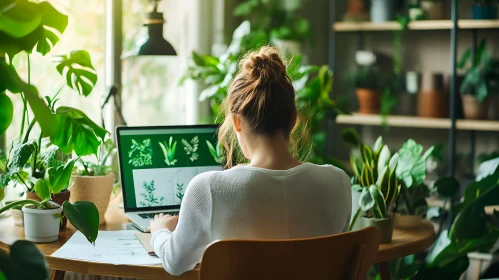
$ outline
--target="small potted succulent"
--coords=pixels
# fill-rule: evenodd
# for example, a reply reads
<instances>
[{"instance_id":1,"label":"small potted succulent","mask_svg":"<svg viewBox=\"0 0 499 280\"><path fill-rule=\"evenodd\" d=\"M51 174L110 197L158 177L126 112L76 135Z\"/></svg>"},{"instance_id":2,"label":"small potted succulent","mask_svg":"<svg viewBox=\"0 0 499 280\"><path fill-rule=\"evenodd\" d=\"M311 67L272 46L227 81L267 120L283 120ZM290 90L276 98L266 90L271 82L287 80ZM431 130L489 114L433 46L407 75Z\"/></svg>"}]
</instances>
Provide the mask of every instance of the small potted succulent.
<instances>
[{"instance_id":1,"label":"small potted succulent","mask_svg":"<svg viewBox=\"0 0 499 280\"><path fill-rule=\"evenodd\" d=\"M383 80L380 72L378 68L374 65L368 65L364 66L362 65L358 67L357 71L354 76L353 81L359 105L359 113L366 114L377 114L380 112L381 102L381 92L383 89Z\"/></svg>"},{"instance_id":2,"label":"small potted succulent","mask_svg":"<svg viewBox=\"0 0 499 280\"><path fill-rule=\"evenodd\" d=\"M396 170L399 156L397 153L392 155L387 145L383 144L381 135L372 147L362 143L355 130L348 129L342 132L342 139L354 149L350 159L351 165L354 175L352 179L352 192L360 193L358 201L359 208L356 210L350 225L350 230L357 230L369 226L376 226L380 231L380 241L382 244L391 243L394 223L393 214L394 206L400 192L401 186L396 175Z\"/></svg>"},{"instance_id":3,"label":"small potted succulent","mask_svg":"<svg viewBox=\"0 0 499 280\"><path fill-rule=\"evenodd\" d=\"M497 0L473 0L472 12L472 16L474 20L492 20L497 18L498 12L498 5L499 5Z\"/></svg>"},{"instance_id":4,"label":"small potted succulent","mask_svg":"<svg viewBox=\"0 0 499 280\"><path fill-rule=\"evenodd\" d=\"M486 41L483 39L478 46L473 61L472 56L472 50L468 49L463 55L458 65L459 69L464 69L470 60L470 66L467 71L463 82L460 89L462 95L464 115L468 119L486 119L488 115L488 111L489 97L494 94L497 94L499 90L499 59L492 58L486 47Z\"/></svg>"},{"instance_id":5,"label":"small potted succulent","mask_svg":"<svg viewBox=\"0 0 499 280\"><path fill-rule=\"evenodd\" d=\"M426 170L427 160L433 152L433 147L431 147L423 154L423 147L410 139L403 144L402 148L398 151L399 157L396 174L401 183L401 191L397 201L395 220L395 227L402 228L410 228L418 226L426 212L428 207L426 199L429 195L429 189L424 183L426 176Z\"/></svg>"},{"instance_id":6,"label":"small potted succulent","mask_svg":"<svg viewBox=\"0 0 499 280\"><path fill-rule=\"evenodd\" d=\"M95 160L85 160L81 159L77 162L73 173L72 182L69 188L72 194L69 202L73 202L81 200L91 201L95 204L98 210L100 218L100 224L107 223L104 216L108 207L114 185L117 181L117 177L111 166L108 162L116 153L116 148L111 139L108 139L99 146L98 153Z\"/></svg>"}]
</instances>

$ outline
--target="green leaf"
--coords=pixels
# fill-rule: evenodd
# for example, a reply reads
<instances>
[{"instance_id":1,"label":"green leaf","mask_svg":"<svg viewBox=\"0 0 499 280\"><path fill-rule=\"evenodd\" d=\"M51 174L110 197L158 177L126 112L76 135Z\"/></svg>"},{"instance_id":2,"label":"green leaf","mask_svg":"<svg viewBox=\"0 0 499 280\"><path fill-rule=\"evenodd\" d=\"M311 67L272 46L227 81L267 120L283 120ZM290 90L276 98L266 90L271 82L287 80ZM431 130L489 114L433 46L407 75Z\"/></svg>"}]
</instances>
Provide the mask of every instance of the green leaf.
<instances>
[{"instance_id":1,"label":"green leaf","mask_svg":"<svg viewBox=\"0 0 499 280\"><path fill-rule=\"evenodd\" d=\"M47 267L43 256L34 244L28 241L23 240L19 240L10 245L10 256L4 251L0 249L0 272L4 274L4 279L13 280L22 280L26 279L35 280L43 280L48 279L47 271ZM1 275L0 279L2 279Z\"/></svg>"},{"instance_id":2,"label":"green leaf","mask_svg":"<svg viewBox=\"0 0 499 280\"><path fill-rule=\"evenodd\" d=\"M28 161L35 150L35 145L32 141L28 143L22 144L18 144L13 148L12 153L12 159L9 164L9 168L11 171L15 171L23 169L27 162Z\"/></svg>"},{"instance_id":3,"label":"green leaf","mask_svg":"<svg viewBox=\"0 0 499 280\"><path fill-rule=\"evenodd\" d=\"M47 183L44 179L39 179L36 183L34 189L35 187L35 192L39 198L43 201L47 201L50 200L51 196L51 192L49 187Z\"/></svg>"},{"instance_id":4,"label":"green leaf","mask_svg":"<svg viewBox=\"0 0 499 280\"><path fill-rule=\"evenodd\" d=\"M3 32L12 37L17 38L22 38L35 30L41 24L41 16L33 2L23 1L5 0L0 5L0 32Z\"/></svg>"},{"instance_id":5,"label":"green leaf","mask_svg":"<svg viewBox=\"0 0 499 280\"><path fill-rule=\"evenodd\" d=\"M398 178L402 180L407 188L411 188L413 186L422 184L426 178L426 157L430 154L433 147L428 150L425 154L425 156L422 155L423 147L415 142L414 140L410 139L404 143L402 147L399 151L399 158L397 167L396 172Z\"/></svg>"},{"instance_id":6,"label":"green leaf","mask_svg":"<svg viewBox=\"0 0 499 280\"><path fill-rule=\"evenodd\" d=\"M38 42L37 47L37 51L43 55L45 55L56 45L59 40L59 35L52 30L57 30L61 35L65 30L68 24L68 16L62 14L55 9L50 3L46 2L38 2L38 8L42 11L41 30L41 35Z\"/></svg>"},{"instance_id":7,"label":"green leaf","mask_svg":"<svg viewBox=\"0 0 499 280\"><path fill-rule=\"evenodd\" d=\"M458 68L461 69L465 69L463 68L467 65L466 64L471 57L471 49L467 49L463 54L463 55L459 61L458 64Z\"/></svg>"},{"instance_id":8,"label":"green leaf","mask_svg":"<svg viewBox=\"0 0 499 280\"><path fill-rule=\"evenodd\" d=\"M57 116L59 116L61 121L58 134L51 137L52 143L58 146L63 153L68 154L74 151L76 155L81 156L93 154L97 154L98 148L102 140L104 142L107 131L96 124L81 111L70 107L59 107L56 111Z\"/></svg>"},{"instance_id":9,"label":"green leaf","mask_svg":"<svg viewBox=\"0 0 499 280\"><path fill-rule=\"evenodd\" d=\"M86 201L79 201L72 203L67 201L63 203L63 210L68 219L75 228L81 232L87 239L91 243L95 245L95 241L98 235L99 217L99 213L96 207L92 202Z\"/></svg>"},{"instance_id":10,"label":"green leaf","mask_svg":"<svg viewBox=\"0 0 499 280\"><path fill-rule=\"evenodd\" d=\"M4 92L0 92L0 137L5 132L10 125L12 121L13 117L13 113L14 109L13 104L11 100L7 95L5 91Z\"/></svg>"},{"instance_id":11,"label":"green leaf","mask_svg":"<svg viewBox=\"0 0 499 280\"><path fill-rule=\"evenodd\" d=\"M374 213L372 214L376 213L375 216L377 218L387 218L386 207L386 203L382 193L381 192L376 185L372 185L369 187L369 191L375 203L373 208L377 210L372 212Z\"/></svg>"},{"instance_id":12,"label":"green leaf","mask_svg":"<svg viewBox=\"0 0 499 280\"><path fill-rule=\"evenodd\" d=\"M454 177L441 177L434 183L433 190L434 191L438 192L439 195L450 198L455 196L459 190L460 188L460 184L458 180Z\"/></svg>"},{"instance_id":13,"label":"green leaf","mask_svg":"<svg viewBox=\"0 0 499 280\"><path fill-rule=\"evenodd\" d=\"M7 163L7 161L8 161L6 156L3 150L1 148L0 151L0 170L2 173L5 172L6 167ZM1 185L1 181L0 179L0 183Z\"/></svg>"},{"instance_id":14,"label":"green leaf","mask_svg":"<svg viewBox=\"0 0 499 280\"><path fill-rule=\"evenodd\" d=\"M79 159L79 156L68 161L65 165L54 168L55 167L51 167L46 170L45 179L49 184L52 193L57 194L64 190L68 188L69 183L75 162Z\"/></svg>"},{"instance_id":15,"label":"green leaf","mask_svg":"<svg viewBox=\"0 0 499 280\"><path fill-rule=\"evenodd\" d=\"M21 24L21 32L16 31L17 25L10 16L10 22L4 23L4 30L9 30L4 33L0 31L0 54L8 53L12 57L23 51L31 53L36 45L37 51L44 55L49 52L54 45L59 41L59 35L65 31L68 23L68 17L55 10L52 5L45 1L41 2L35 2L23 0L19 0L14 8L16 13L23 14L23 18L17 18L16 22L23 21L28 24ZM0 19L4 19L3 14Z\"/></svg>"},{"instance_id":16,"label":"green leaf","mask_svg":"<svg viewBox=\"0 0 499 280\"><path fill-rule=\"evenodd\" d=\"M366 212L372 209L375 203L371 193L370 192L368 187L364 187L360 196L359 197L359 205L362 211Z\"/></svg>"},{"instance_id":17,"label":"green leaf","mask_svg":"<svg viewBox=\"0 0 499 280\"><path fill-rule=\"evenodd\" d=\"M59 56L58 58L60 59L59 63L56 67L58 71L61 75L65 76L66 80L66 84L71 88L77 90L80 95L87 96L91 93L93 89L97 82L97 76L95 68L92 64L91 59L89 53L83 50L76 50L71 52L69 56Z\"/></svg>"},{"instance_id":18,"label":"green leaf","mask_svg":"<svg viewBox=\"0 0 499 280\"><path fill-rule=\"evenodd\" d=\"M54 145L50 145L50 146L46 148L42 148L40 152L40 162L43 164L45 168L53 167L57 167L61 164L60 163L58 159L59 151L59 147L58 147Z\"/></svg>"}]
</instances>

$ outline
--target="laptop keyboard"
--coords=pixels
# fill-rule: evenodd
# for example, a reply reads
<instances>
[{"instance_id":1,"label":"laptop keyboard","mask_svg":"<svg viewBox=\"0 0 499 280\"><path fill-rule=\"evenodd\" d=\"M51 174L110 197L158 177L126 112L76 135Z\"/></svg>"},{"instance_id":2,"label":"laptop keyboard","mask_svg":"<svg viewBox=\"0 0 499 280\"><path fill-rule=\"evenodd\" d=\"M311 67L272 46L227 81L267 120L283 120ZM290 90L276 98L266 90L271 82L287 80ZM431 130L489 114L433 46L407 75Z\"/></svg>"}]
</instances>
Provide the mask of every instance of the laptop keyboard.
<instances>
[{"instance_id":1,"label":"laptop keyboard","mask_svg":"<svg viewBox=\"0 0 499 280\"><path fill-rule=\"evenodd\" d=\"M162 213L166 215L167 214L174 216L177 216L179 213L179 211L172 211L170 212L163 212L149 213L145 213L137 214L141 217L145 219L153 219L155 215L158 215Z\"/></svg>"}]
</instances>

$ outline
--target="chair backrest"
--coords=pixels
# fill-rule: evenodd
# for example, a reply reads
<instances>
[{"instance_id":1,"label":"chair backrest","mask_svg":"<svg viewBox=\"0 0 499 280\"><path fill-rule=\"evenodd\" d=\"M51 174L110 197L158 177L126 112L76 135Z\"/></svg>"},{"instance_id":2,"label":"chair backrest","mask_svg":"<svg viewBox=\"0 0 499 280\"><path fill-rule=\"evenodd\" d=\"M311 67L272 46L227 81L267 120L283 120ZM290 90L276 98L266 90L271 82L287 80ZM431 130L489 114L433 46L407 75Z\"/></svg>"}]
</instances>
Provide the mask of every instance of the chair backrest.
<instances>
[{"instance_id":1,"label":"chair backrest","mask_svg":"<svg viewBox=\"0 0 499 280\"><path fill-rule=\"evenodd\" d=\"M374 227L369 227L362 230L309 239L277 240L228 240L215 242L208 247L204 253L200 270L200 280L252 279L301 279L327 280L340 279L364 279L377 254L380 239L378 230Z\"/></svg>"}]
</instances>

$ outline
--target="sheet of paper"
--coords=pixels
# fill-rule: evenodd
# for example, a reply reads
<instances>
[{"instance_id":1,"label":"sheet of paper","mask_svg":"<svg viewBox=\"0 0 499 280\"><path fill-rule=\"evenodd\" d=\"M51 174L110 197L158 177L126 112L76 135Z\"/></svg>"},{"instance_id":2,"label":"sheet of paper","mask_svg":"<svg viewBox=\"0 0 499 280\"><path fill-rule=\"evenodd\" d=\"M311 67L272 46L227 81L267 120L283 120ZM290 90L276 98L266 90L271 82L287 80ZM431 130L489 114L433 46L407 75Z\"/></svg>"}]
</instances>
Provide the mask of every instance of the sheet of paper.
<instances>
[{"instance_id":1,"label":"sheet of paper","mask_svg":"<svg viewBox=\"0 0 499 280\"><path fill-rule=\"evenodd\" d=\"M136 231L128 230L120 231L99 231L95 246L89 243L82 233L76 232L62 247L52 254L53 257L62 258L82 260L94 262L107 263L118 265L146 265L161 264L160 258L149 255L135 235Z\"/></svg>"}]
</instances>

